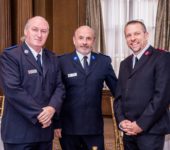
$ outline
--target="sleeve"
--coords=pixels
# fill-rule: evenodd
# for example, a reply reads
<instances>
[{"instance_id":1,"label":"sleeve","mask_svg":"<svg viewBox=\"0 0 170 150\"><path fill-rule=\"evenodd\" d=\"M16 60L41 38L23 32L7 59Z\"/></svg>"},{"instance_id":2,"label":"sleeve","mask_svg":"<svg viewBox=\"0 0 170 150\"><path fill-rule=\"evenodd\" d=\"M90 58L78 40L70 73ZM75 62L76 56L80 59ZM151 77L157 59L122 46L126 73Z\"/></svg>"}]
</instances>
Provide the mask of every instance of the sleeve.
<instances>
[{"instance_id":1,"label":"sleeve","mask_svg":"<svg viewBox=\"0 0 170 150\"><path fill-rule=\"evenodd\" d=\"M153 96L149 103L142 114L136 122L145 132L147 130L155 124L162 116L165 113L169 106L170 100L170 92L168 92L170 88L170 54L168 53L163 53L157 60L156 66L155 68L154 79L155 83Z\"/></svg>"},{"instance_id":2,"label":"sleeve","mask_svg":"<svg viewBox=\"0 0 170 150\"><path fill-rule=\"evenodd\" d=\"M6 103L8 103L22 115L27 119L34 124L37 122L37 118L38 114L42 111L41 107L36 103L30 94L29 94L23 89L22 84L22 80L20 71L21 71L20 65L23 65L19 63L19 59L15 58L13 52L11 55L11 51L4 51L1 57L1 76L5 98L8 102Z\"/></svg>"},{"instance_id":3,"label":"sleeve","mask_svg":"<svg viewBox=\"0 0 170 150\"><path fill-rule=\"evenodd\" d=\"M60 113L62 105L65 95L65 89L63 83L62 84L61 70L58 59L56 56L54 60L56 71L56 87L55 91L52 96L49 103L49 106L51 106L55 108L58 115Z\"/></svg>"},{"instance_id":4,"label":"sleeve","mask_svg":"<svg viewBox=\"0 0 170 150\"><path fill-rule=\"evenodd\" d=\"M121 85L122 87L121 81L121 77L122 73L121 72L123 68L122 69L122 64L121 62L119 73L118 81L116 90L115 99L113 104L114 106L113 105L115 117L116 119L117 125L119 125L121 121L125 120L125 118L123 114L122 105L122 92L121 88L122 90Z\"/></svg>"},{"instance_id":5,"label":"sleeve","mask_svg":"<svg viewBox=\"0 0 170 150\"><path fill-rule=\"evenodd\" d=\"M112 66L111 63L111 59L112 58L108 57L109 58L107 64L107 74L105 80L106 84L109 88L113 96L115 96L115 94L117 83L117 78L114 71Z\"/></svg>"}]
</instances>

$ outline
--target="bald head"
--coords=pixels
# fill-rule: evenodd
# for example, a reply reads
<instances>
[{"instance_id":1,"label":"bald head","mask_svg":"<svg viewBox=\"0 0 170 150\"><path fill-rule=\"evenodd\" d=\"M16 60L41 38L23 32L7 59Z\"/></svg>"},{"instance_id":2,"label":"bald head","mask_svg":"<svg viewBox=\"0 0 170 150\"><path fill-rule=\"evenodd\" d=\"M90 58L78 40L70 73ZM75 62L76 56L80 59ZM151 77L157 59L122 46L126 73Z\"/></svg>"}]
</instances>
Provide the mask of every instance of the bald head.
<instances>
[{"instance_id":1,"label":"bald head","mask_svg":"<svg viewBox=\"0 0 170 150\"><path fill-rule=\"evenodd\" d=\"M31 26L29 25L33 24L33 22L37 21L44 22L44 25L45 23L49 31L49 25L46 19L40 16L36 16L34 17L33 17L27 20L27 22L26 22L24 30L26 30Z\"/></svg>"},{"instance_id":2,"label":"bald head","mask_svg":"<svg viewBox=\"0 0 170 150\"><path fill-rule=\"evenodd\" d=\"M93 36L94 40L95 38L95 33L94 29L93 29L90 27L86 25L84 25L79 27L75 30L74 35L75 37L76 35L77 34L81 32L84 32L92 34L90 35Z\"/></svg>"}]
</instances>

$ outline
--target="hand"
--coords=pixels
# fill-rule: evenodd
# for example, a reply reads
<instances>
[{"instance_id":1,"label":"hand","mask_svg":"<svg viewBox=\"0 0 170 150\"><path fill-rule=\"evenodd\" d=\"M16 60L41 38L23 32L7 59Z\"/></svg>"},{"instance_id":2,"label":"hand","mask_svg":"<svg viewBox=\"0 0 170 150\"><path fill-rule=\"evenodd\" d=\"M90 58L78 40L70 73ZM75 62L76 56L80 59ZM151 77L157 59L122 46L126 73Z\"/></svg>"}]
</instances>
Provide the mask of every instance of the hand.
<instances>
[{"instance_id":1,"label":"hand","mask_svg":"<svg viewBox=\"0 0 170 150\"><path fill-rule=\"evenodd\" d=\"M50 106L46 106L46 107L41 108L44 110L38 115L37 120L38 118L39 122L44 126L42 127L46 127L50 125L51 124L51 120L55 112L55 109L54 108Z\"/></svg>"},{"instance_id":2,"label":"hand","mask_svg":"<svg viewBox=\"0 0 170 150\"><path fill-rule=\"evenodd\" d=\"M133 132L137 133L138 134L142 132L143 131L141 127L137 125L136 121L132 122L131 126L133 130Z\"/></svg>"},{"instance_id":3,"label":"hand","mask_svg":"<svg viewBox=\"0 0 170 150\"><path fill-rule=\"evenodd\" d=\"M130 135L135 135L138 133L134 132L132 125L132 122L129 120L122 120L124 121L120 122L120 126L121 130L125 132L125 134Z\"/></svg>"},{"instance_id":4,"label":"hand","mask_svg":"<svg viewBox=\"0 0 170 150\"><path fill-rule=\"evenodd\" d=\"M136 121L129 123L126 124L126 128L125 129L124 128L125 134L130 135L136 135L142 132L143 131L136 123Z\"/></svg>"},{"instance_id":5,"label":"hand","mask_svg":"<svg viewBox=\"0 0 170 150\"><path fill-rule=\"evenodd\" d=\"M125 129L130 125L131 121L127 120L124 120L120 122L120 127L124 132L124 128Z\"/></svg>"},{"instance_id":6,"label":"hand","mask_svg":"<svg viewBox=\"0 0 170 150\"><path fill-rule=\"evenodd\" d=\"M59 138L60 138L63 136L61 135L62 129L55 129L55 136Z\"/></svg>"},{"instance_id":7,"label":"hand","mask_svg":"<svg viewBox=\"0 0 170 150\"><path fill-rule=\"evenodd\" d=\"M50 126L52 122L51 120L48 122L43 124L42 128L46 128Z\"/></svg>"}]
</instances>

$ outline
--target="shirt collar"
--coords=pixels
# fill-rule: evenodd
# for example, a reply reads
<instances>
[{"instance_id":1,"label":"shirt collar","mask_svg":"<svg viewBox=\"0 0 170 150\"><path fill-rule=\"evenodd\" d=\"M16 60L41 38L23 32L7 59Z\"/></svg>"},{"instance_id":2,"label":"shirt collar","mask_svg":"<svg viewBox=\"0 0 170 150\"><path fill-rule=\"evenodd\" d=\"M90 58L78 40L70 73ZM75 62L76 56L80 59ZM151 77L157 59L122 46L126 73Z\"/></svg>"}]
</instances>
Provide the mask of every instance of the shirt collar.
<instances>
[{"instance_id":1,"label":"shirt collar","mask_svg":"<svg viewBox=\"0 0 170 150\"><path fill-rule=\"evenodd\" d=\"M42 57L42 48L41 50L38 54L34 49L30 47L28 43L25 41L25 42L29 48L31 52L35 58L36 59L37 59L37 55L40 54Z\"/></svg>"},{"instance_id":2,"label":"shirt collar","mask_svg":"<svg viewBox=\"0 0 170 150\"><path fill-rule=\"evenodd\" d=\"M76 51L76 52L78 56L80 61L83 61L83 57L85 56L89 57L87 58L88 64L90 62L91 52L87 55L82 55L80 52Z\"/></svg>"}]
</instances>

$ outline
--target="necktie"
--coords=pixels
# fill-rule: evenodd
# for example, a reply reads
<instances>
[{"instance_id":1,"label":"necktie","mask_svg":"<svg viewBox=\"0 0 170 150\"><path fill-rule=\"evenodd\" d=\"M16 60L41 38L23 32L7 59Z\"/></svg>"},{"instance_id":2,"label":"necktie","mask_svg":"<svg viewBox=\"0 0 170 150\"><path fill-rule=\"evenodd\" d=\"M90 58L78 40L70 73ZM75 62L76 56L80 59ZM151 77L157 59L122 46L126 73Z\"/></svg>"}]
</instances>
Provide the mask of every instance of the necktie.
<instances>
[{"instance_id":1,"label":"necktie","mask_svg":"<svg viewBox=\"0 0 170 150\"><path fill-rule=\"evenodd\" d=\"M135 67L136 63L137 65L138 60L137 56L136 58L135 56L135 60L134 67Z\"/></svg>"},{"instance_id":2,"label":"necktie","mask_svg":"<svg viewBox=\"0 0 170 150\"><path fill-rule=\"evenodd\" d=\"M87 74L89 70L87 59L89 58L86 56L85 56L83 58L83 64L86 75Z\"/></svg>"},{"instance_id":3,"label":"necktie","mask_svg":"<svg viewBox=\"0 0 170 150\"><path fill-rule=\"evenodd\" d=\"M37 60L36 60L38 65L41 69L42 71L41 59L41 55L39 53L37 56Z\"/></svg>"}]
</instances>

